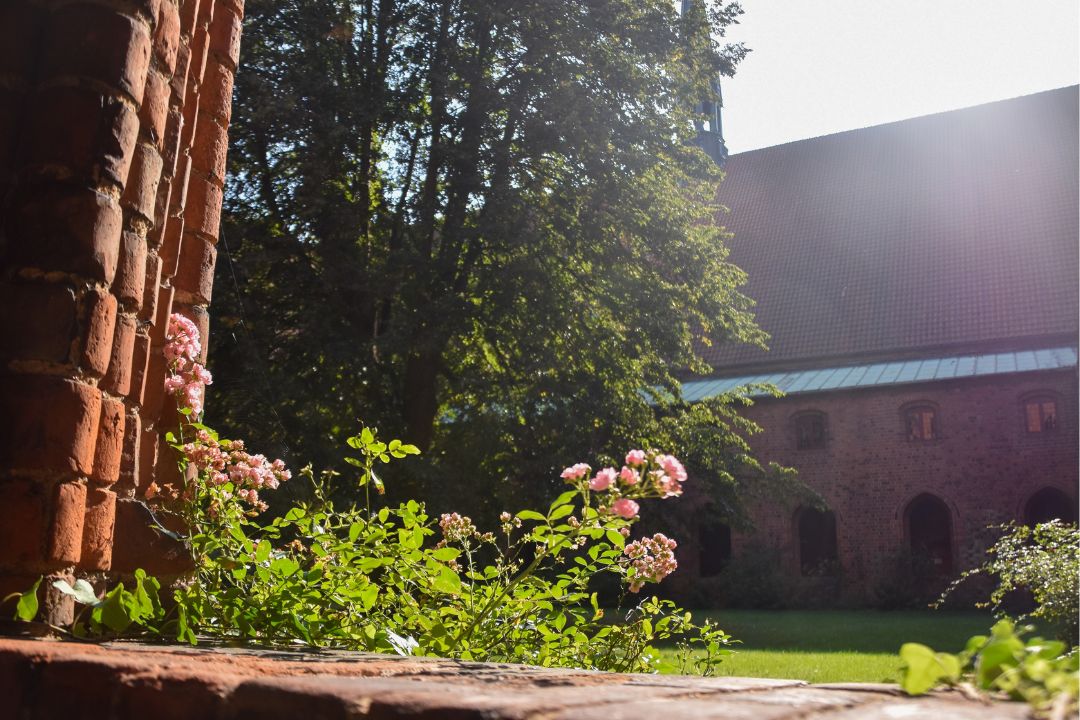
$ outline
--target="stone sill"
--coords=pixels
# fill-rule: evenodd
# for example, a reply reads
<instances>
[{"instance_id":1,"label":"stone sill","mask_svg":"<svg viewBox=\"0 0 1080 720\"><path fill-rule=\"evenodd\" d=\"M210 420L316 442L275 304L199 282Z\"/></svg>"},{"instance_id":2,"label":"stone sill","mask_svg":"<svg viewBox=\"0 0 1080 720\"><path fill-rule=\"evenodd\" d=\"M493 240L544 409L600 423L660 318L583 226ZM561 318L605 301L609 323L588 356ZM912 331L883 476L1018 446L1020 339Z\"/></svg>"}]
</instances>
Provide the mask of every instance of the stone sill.
<instances>
[{"instance_id":1,"label":"stone sill","mask_svg":"<svg viewBox=\"0 0 1080 720\"><path fill-rule=\"evenodd\" d=\"M129 643L92 644L49 640L0 638L0 718L113 720L190 718L324 720L411 718L469 720L658 720L820 718L843 720L854 718L924 718L966 720L1027 718L1027 706L1017 703L982 703L951 692L914 699L904 697L894 686L865 684L811 685L800 681L621 674L330 651L316 653L238 648L164 646Z\"/></svg>"}]
</instances>

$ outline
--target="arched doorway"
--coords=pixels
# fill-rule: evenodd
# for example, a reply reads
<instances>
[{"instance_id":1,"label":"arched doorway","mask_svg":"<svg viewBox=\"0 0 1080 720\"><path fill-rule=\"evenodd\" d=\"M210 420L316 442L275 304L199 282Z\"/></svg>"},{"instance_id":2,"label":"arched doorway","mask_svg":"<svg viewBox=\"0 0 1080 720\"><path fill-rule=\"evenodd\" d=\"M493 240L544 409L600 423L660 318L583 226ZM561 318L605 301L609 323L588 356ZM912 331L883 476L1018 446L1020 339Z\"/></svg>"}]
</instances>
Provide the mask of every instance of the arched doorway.
<instances>
[{"instance_id":1,"label":"arched doorway","mask_svg":"<svg viewBox=\"0 0 1080 720\"><path fill-rule=\"evenodd\" d=\"M796 512L796 525L799 542L799 564L802 575L815 575L832 574L836 569L836 562L838 558L835 514L830 511L822 511L811 508L803 507Z\"/></svg>"},{"instance_id":2,"label":"arched doorway","mask_svg":"<svg viewBox=\"0 0 1080 720\"><path fill-rule=\"evenodd\" d=\"M1056 519L1069 523L1077 523L1077 510L1076 503L1064 492L1056 488L1046 487L1033 494L1024 506L1023 519L1024 524L1030 527Z\"/></svg>"},{"instance_id":3,"label":"arched doorway","mask_svg":"<svg viewBox=\"0 0 1080 720\"><path fill-rule=\"evenodd\" d=\"M731 558L731 528L727 525L713 520L700 527L699 540L699 572L702 577L709 577L718 575L726 566Z\"/></svg>"},{"instance_id":4,"label":"arched doorway","mask_svg":"<svg viewBox=\"0 0 1080 720\"><path fill-rule=\"evenodd\" d=\"M906 531L909 549L916 560L926 560L932 573L936 575L948 575L952 573L953 565L951 512L943 500L929 493L924 493L913 499L908 505L904 513Z\"/></svg>"}]
</instances>

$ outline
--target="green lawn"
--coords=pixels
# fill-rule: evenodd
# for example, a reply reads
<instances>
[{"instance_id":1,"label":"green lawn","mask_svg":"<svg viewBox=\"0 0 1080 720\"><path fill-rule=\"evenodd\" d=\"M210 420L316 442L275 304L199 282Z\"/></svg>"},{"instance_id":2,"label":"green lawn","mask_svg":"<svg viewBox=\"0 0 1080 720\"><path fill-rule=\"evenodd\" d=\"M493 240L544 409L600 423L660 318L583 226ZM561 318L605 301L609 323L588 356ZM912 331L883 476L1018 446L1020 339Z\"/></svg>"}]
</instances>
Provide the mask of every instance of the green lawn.
<instances>
[{"instance_id":1,"label":"green lawn","mask_svg":"<svg viewBox=\"0 0 1080 720\"><path fill-rule=\"evenodd\" d=\"M898 649L905 642L921 642L942 651L958 652L970 636L987 632L993 621L990 614L922 611L902 612L855 611L758 611L724 610L694 612L695 620L712 619L741 644L733 645L734 653L723 661L717 673L723 675L799 679L815 682L896 682L899 678Z\"/></svg>"}]
</instances>

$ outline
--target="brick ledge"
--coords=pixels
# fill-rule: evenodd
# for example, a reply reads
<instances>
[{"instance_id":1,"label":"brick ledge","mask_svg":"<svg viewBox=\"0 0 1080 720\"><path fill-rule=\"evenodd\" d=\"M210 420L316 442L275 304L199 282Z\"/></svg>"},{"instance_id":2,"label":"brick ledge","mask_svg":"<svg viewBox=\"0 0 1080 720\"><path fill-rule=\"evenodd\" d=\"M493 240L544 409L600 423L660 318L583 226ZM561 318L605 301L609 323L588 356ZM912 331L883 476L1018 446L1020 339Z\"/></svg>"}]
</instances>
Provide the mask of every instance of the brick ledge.
<instances>
[{"instance_id":1,"label":"brick ledge","mask_svg":"<svg viewBox=\"0 0 1080 720\"><path fill-rule=\"evenodd\" d=\"M709 718L771 720L785 718L924 718L967 720L1027 718L1027 707L1016 703L980 703L949 692L916 699L903 697L894 686L874 684L808 685L805 681L619 674L331 651L315 653L243 648L162 646L130 643L92 644L46 640L0 638L0 718L79 718L108 720L188 718L322 720L405 718L472 720L693 720Z\"/></svg>"}]
</instances>

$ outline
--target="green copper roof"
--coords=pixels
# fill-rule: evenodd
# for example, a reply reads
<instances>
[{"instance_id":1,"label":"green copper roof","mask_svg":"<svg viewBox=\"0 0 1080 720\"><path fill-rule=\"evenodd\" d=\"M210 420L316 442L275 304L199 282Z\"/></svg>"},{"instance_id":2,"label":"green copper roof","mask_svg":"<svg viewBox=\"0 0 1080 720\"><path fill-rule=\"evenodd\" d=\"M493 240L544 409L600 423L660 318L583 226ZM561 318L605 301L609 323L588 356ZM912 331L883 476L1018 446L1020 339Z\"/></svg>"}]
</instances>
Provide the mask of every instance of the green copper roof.
<instances>
[{"instance_id":1,"label":"green copper roof","mask_svg":"<svg viewBox=\"0 0 1080 720\"><path fill-rule=\"evenodd\" d=\"M788 372L770 373L691 381L682 384L684 399L692 402L720 395L737 387L752 384L773 384L786 394L828 391L937 381L950 379L1077 367L1078 355L1076 347L1060 347L1036 350L911 360Z\"/></svg>"}]
</instances>

